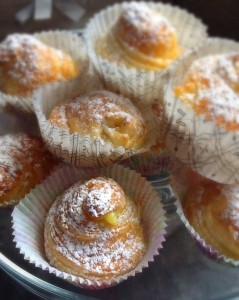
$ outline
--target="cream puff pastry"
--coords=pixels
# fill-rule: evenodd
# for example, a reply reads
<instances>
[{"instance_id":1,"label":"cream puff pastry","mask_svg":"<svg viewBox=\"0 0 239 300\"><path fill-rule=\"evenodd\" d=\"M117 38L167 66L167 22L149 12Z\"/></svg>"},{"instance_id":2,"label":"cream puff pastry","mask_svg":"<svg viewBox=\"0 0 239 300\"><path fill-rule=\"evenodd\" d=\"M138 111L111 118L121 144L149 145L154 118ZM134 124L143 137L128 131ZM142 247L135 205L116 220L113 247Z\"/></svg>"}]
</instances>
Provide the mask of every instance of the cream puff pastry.
<instances>
[{"instance_id":1,"label":"cream puff pastry","mask_svg":"<svg viewBox=\"0 0 239 300\"><path fill-rule=\"evenodd\" d=\"M6 37L6 38L0 45L0 88L3 93L15 96L27 96L31 95L34 89L44 84L60 80L64 80L77 77L79 72L78 66L69 55L64 53L61 51L48 46L29 34L13 34Z\"/></svg>"},{"instance_id":2,"label":"cream puff pastry","mask_svg":"<svg viewBox=\"0 0 239 300\"><path fill-rule=\"evenodd\" d=\"M138 149L142 147L146 140L148 131L147 132L147 127L142 115L135 105L131 101L124 97L104 90L92 92L86 94L73 97L65 103L59 105L54 108L49 117L51 124L59 128L68 130L71 134L76 132L84 136L89 136L93 139L99 138L105 141L112 143L115 148L121 146L127 149Z\"/></svg>"},{"instance_id":3,"label":"cream puff pastry","mask_svg":"<svg viewBox=\"0 0 239 300\"><path fill-rule=\"evenodd\" d=\"M45 222L45 253L51 264L61 271L77 276L91 280L96 280L103 281L115 278L128 272L134 268L140 261L146 249L142 225L140 222L140 210L136 203L127 195L125 195L121 187L114 180L104 177L96 177L85 181L80 181L76 183L57 198L50 209Z\"/></svg>"},{"instance_id":4,"label":"cream puff pastry","mask_svg":"<svg viewBox=\"0 0 239 300\"><path fill-rule=\"evenodd\" d=\"M159 12L152 9L144 3L139 3L133 2L126 5L112 29L105 38L100 39L97 47L97 51L101 56L119 63L123 63L127 66L145 70L159 70L165 68L181 54L181 49L178 43L176 32L168 20Z\"/></svg>"},{"instance_id":5,"label":"cream puff pastry","mask_svg":"<svg viewBox=\"0 0 239 300\"><path fill-rule=\"evenodd\" d=\"M19 200L46 177L57 163L56 159L47 151L41 139L40 138L31 136L24 133L19 133L17 134L8 134L0 137L0 203L7 202L11 200Z\"/></svg>"},{"instance_id":6,"label":"cream puff pastry","mask_svg":"<svg viewBox=\"0 0 239 300\"><path fill-rule=\"evenodd\" d=\"M239 258L239 187L231 185L222 185L209 180L205 180L199 184L195 185L190 189L188 191L182 202L182 207L185 215L191 225L204 241L214 249L218 251L218 253L227 257L238 260Z\"/></svg>"}]
</instances>

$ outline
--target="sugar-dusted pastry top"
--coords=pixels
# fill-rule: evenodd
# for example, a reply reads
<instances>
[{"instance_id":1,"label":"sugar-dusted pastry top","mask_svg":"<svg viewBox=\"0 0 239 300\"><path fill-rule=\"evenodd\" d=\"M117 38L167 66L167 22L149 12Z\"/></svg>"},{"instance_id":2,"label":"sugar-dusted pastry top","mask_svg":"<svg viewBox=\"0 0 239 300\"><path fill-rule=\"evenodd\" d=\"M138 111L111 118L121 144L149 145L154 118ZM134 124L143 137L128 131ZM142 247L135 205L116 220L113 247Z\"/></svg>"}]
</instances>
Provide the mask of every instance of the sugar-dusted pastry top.
<instances>
[{"instance_id":1,"label":"sugar-dusted pastry top","mask_svg":"<svg viewBox=\"0 0 239 300\"><path fill-rule=\"evenodd\" d=\"M103 90L95 92L91 92L85 95L76 96L64 103L55 107L49 117L51 124L63 129L67 129L71 133L79 132L82 135L88 135L93 139L100 138L105 141L111 142L116 147L122 146L127 149L138 149L143 146L147 136L147 130L145 122L140 112L130 100L116 94Z\"/></svg>"},{"instance_id":2,"label":"sugar-dusted pastry top","mask_svg":"<svg viewBox=\"0 0 239 300\"><path fill-rule=\"evenodd\" d=\"M84 181L79 181L59 196L53 204L47 216L45 226L45 251L51 265L62 271L91 280L108 280L124 274L133 269L140 261L146 249L146 245L144 240L143 229L140 223L140 212L138 207L134 200L124 194L123 190L114 180L104 177L97 177Z\"/></svg>"},{"instance_id":3,"label":"sugar-dusted pastry top","mask_svg":"<svg viewBox=\"0 0 239 300\"><path fill-rule=\"evenodd\" d=\"M114 26L112 32L111 31L104 41L99 42L98 49L99 53L104 57L115 60L119 62L123 61L128 66L132 66L140 69L151 70L158 70L166 67L181 54L181 49L179 47L175 30L167 19L157 11L152 9L144 3L131 2L125 6Z\"/></svg>"},{"instance_id":4,"label":"sugar-dusted pastry top","mask_svg":"<svg viewBox=\"0 0 239 300\"><path fill-rule=\"evenodd\" d=\"M177 97L185 103L192 109L195 111L196 115L203 115L207 121L214 121L218 127L224 126L228 131L239 130L239 109L238 105L239 97L239 53L228 53L230 54L213 55L202 58L193 63L183 84L175 88L175 93Z\"/></svg>"},{"instance_id":5,"label":"sugar-dusted pastry top","mask_svg":"<svg viewBox=\"0 0 239 300\"><path fill-rule=\"evenodd\" d=\"M18 96L29 96L38 86L55 81L78 77L79 69L77 65L70 56L61 51L48 46L43 43L39 40L32 36L27 34L10 34L0 45L0 85L1 91L7 94Z\"/></svg>"},{"instance_id":6,"label":"sugar-dusted pastry top","mask_svg":"<svg viewBox=\"0 0 239 300\"><path fill-rule=\"evenodd\" d=\"M194 229L207 244L210 245L221 254L222 254L230 258L237 259L239 258L239 186L226 185L218 184L208 180L206 180L196 185L188 191L182 202L183 210L187 219Z\"/></svg>"},{"instance_id":7,"label":"sugar-dusted pastry top","mask_svg":"<svg viewBox=\"0 0 239 300\"><path fill-rule=\"evenodd\" d=\"M20 133L18 134L8 134L0 137L0 203L11 200L17 200L21 198L33 188L37 184L41 182L50 172L56 164L56 161L52 155L46 150L42 141L37 137L30 136L24 133Z\"/></svg>"}]
</instances>

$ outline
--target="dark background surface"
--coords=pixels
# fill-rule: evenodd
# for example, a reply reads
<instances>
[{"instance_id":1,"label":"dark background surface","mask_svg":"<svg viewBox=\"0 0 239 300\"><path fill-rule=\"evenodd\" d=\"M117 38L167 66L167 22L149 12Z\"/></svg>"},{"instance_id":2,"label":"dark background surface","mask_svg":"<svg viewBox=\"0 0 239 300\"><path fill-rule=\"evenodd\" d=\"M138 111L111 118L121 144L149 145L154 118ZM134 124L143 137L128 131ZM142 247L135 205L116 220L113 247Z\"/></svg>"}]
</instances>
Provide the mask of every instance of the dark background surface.
<instances>
[{"instance_id":1,"label":"dark background surface","mask_svg":"<svg viewBox=\"0 0 239 300\"><path fill-rule=\"evenodd\" d=\"M110 4L117 2L117 1L78 0L77 2L83 6L87 11L84 17L77 23L73 23L64 16L55 8L51 20L43 21L37 21L29 20L25 25L19 25L15 20L15 13L31 1L19 0L0 0L0 41L9 33L18 32L32 32L50 29L75 29L82 28L87 19L96 11ZM239 41L239 0L176 0L174 1L161 1L161 2L174 4L186 9L202 19L208 27L209 34L214 36L230 38ZM40 299L21 287L14 281L10 278L4 272L0 270L0 300L10 299L13 300L34 300ZM0 243L2 243L1 238Z\"/></svg>"},{"instance_id":2,"label":"dark background surface","mask_svg":"<svg viewBox=\"0 0 239 300\"><path fill-rule=\"evenodd\" d=\"M32 19L22 26L21 26L14 20L16 12L18 11L30 2L29 0L0 0L0 39L3 39L7 33L18 32L33 32L51 28L52 29L77 28L82 27L88 18L96 11L108 5L118 2L120 2L115 0L74 0L78 3L84 8L85 8L87 12L83 18L77 23L73 23L64 16L55 8L51 20L43 21L37 21L33 22ZM238 0L170 0L172 1L162 0L163 3L171 3L186 9L202 19L208 27L210 35L230 38L239 40L239 4Z\"/></svg>"}]
</instances>

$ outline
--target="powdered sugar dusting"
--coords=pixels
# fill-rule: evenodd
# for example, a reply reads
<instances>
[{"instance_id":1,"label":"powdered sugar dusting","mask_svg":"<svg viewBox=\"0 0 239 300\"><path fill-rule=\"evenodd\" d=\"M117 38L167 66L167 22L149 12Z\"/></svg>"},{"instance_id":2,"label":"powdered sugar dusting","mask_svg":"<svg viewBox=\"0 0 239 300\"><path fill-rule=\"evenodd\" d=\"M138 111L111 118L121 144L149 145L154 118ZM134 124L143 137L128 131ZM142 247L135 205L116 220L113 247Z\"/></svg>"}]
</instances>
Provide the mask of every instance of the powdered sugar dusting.
<instances>
[{"instance_id":1,"label":"powdered sugar dusting","mask_svg":"<svg viewBox=\"0 0 239 300\"><path fill-rule=\"evenodd\" d=\"M28 135L24 133L19 133L15 134L8 134L0 137L0 198L3 202L6 197L14 197L14 200L20 199L26 193L38 183L42 181L45 177L55 165L56 161L50 153L46 149L40 138Z\"/></svg>"},{"instance_id":2,"label":"powdered sugar dusting","mask_svg":"<svg viewBox=\"0 0 239 300\"><path fill-rule=\"evenodd\" d=\"M20 161L18 159L19 155L21 155L23 150L21 141L22 137L21 135L6 135L1 137L0 138L0 184L5 180L7 176L10 180L10 178L14 178L17 176L17 172L18 170L22 170L22 165ZM0 194L3 192L1 188L0 193Z\"/></svg>"},{"instance_id":3,"label":"powdered sugar dusting","mask_svg":"<svg viewBox=\"0 0 239 300\"><path fill-rule=\"evenodd\" d=\"M93 186L89 188L89 183L88 184L88 192L84 201L87 210L92 216L97 217L102 216L117 209L117 205L120 201L123 196L120 192L112 188L112 182L107 182L106 179L102 178L95 178L97 179L93 179L89 182ZM116 198L116 201L113 201L113 198Z\"/></svg>"},{"instance_id":4,"label":"powdered sugar dusting","mask_svg":"<svg viewBox=\"0 0 239 300\"><path fill-rule=\"evenodd\" d=\"M49 211L46 222L50 229L49 233L55 244L56 250L64 256L68 260L72 262L78 267L76 273L72 269L72 274L79 275L79 271L82 277L86 277L90 274L90 278L95 277L110 278L126 272L135 267L145 251L145 245L142 228L141 229L139 214L137 207L132 200L128 199L126 207L122 214L127 216L119 218L118 226L111 228L100 222L93 222L87 219L82 206L84 202L88 199L95 204L95 197L91 195L97 195L96 203L102 201L100 205L106 204L111 210L111 205L108 204L110 196L113 194L112 188L106 185L106 191L107 193L106 200L101 197L102 189L97 194L95 190L90 196L86 188L87 183L80 182L74 185L58 198ZM96 178L92 181L97 184L103 180L103 178ZM52 265L55 261L55 256L50 258ZM48 241L48 239L45 231L46 245Z\"/></svg>"},{"instance_id":5,"label":"powdered sugar dusting","mask_svg":"<svg viewBox=\"0 0 239 300\"><path fill-rule=\"evenodd\" d=\"M38 64L41 58L39 55L39 49L46 51L46 46L36 39L30 35L24 34L12 34L7 37L0 45L0 65L4 63L8 63L10 61L11 66L8 71L9 78L14 78L25 84L31 80L35 73L38 68ZM48 64L44 64L46 73Z\"/></svg>"},{"instance_id":6,"label":"powdered sugar dusting","mask_svg":"<svg viewBox=\"0 0 239 300\"><path fill-rule=\"evenodd\" d=\"M82 182L77 183L74 185L63 194L55 204L55 208L57 213L57 221L64 229L68 230L70 229L80 235L84 235L88 239L94 238L101 230L101 224L93 222L87 219L85 212L93 217L98 217L104 215L117 209L125 206L125 197L120 189L119 190L115 188L114 183L106 183L106 190L100 188L97 192L97 187L93 188L93 194L96 194L99 199L95 199L91 194L89 195L91 189L87 185L95 184L104 180L103 178L98 178L96 179L92 179L86 183ZM131 218L132 222L137 222L138 215L136 206L129 200L130 205L126 206L123 215L118 217L118 227L127 224L127 218ZM103 196L104 192L108 193L105 200ZM85 204L87 206L83 212L83 209ZM118 185L117 188L121 188ZM108 197L110 193L111 197ZM100 197L98 197L100 193Z\"/></svg>"},{"instance_id":7,"label":"powdered sugar dusting","mask_svg":"<svg viewBox=\"0 0 239 300\"><path fill-rule=\"evenodd\" d=\"M195 61L190 68L188 76L194 80L197 84L198 88L196 92L189 92L182 96L195 108L198 114L205 114L207 118L218 122L219 125L224 125L228 128L237 128L239 124L239 111L238 107L239 95L238 93L239 89L239 69L238 65L239 57L239 53L229 53L231 54L213 55L207 56Z\"/></svg>"},{"instance_id":8,"label":"powdered sugar dusting","mask_svg":"<svg viewBox=\"0 0 239 300\"><path fill-rule=\"evenodd\" d=\"M228 85L232 87L236 84L237 86L239 83L239 53L228 53L230 54L213 55L207 56L195 61L192 65L191 68L190 73L199 73L205 75L206 75L207 78L211 76L216 76L215 75L219 77Z\"/></svg>"},{"instance_id":9,"label":"powdered sugar dusting","mask_svg":"<svg viewBox=\"0 0 239 300\"><path fill-rule=\"evenodd\" d=\"M90 115L93 120L98 123L104 121L107 116L113 116L117 117L118 116L124 119L124 124L129 124L130 120L134 117L140 117L140 114L136 107L126 98L119 97L115 94L105 91L101 91L97 92L93 92L88 94L88 95L76 97L68 103L67 108L68 111L71 111L72 114L76 113L84 107L85 111L85 114Z\"/></svg>"},{"instance_id":10,"label":"powdered sugar dusting","mask_svg":"<svg viewBox=\"0 0 239 300\"><path fill-rule=\"evenodd\" d=\"M158 42L159 36L161 40L168 41L168 32L174 32L174 30L167 19L163 16L150 9L146 4L133 2L128 4L123 13L122 16L126 21L129 24L135 28L135 32L139 37L143 37L146 32L151 43L153 44Z\"/></svg>"},{"instance_id":11,"label":"powdered sugar dusting","mask_svg":"<svg viewBox=\"0 0 239 300\"><path fill-rule=\"evenodd\" d=\"M8 36L7 37L0 45L1 57L1 61L7 61L11 59L11 56L14 56L18 53L16 52L22 49L20 48L24 48L21 50L28 51L29 51L29 48L37 47L41 47L43 44L38 40L32 36L27 34L12 34Z\"/></svg>"},{"instance_id":12,"label":"powdered sugar dusting","mask_svg":"<svg viewBox=\"0 0 239 300\"><path fill-rule=\"evenodd\" d=\"M115 275L123 268L129 270L133 268L135 264L134 257L136 252L143 253L145 247L141 240L133 235L133 232L127 232L127 241L120 240L120 239L110 243L109 237L107 235L103 235L95 241L90 243L77 242L72 238L65 234L61 234L57 241L58 245L56 249L62 254L79 267L84 269L84 273L94 273L95 276L104 275L108 274Z\"/></svg>"},{"instance_id":13,"label":"powdered sugar dusting","mask_svg":"<svg viewBox=\"0 0 239 300\"><path fill-rule=\"evenodd\" d=\"M199 89L197 98L194 104L200 104L204 100L208 100L207 110L213 116L218 117L222 116L227 123L233 121L239 124L238 103L239 98L237 94L227 85L219 78L211 78L208 82L209 86L205 88Z\"/></svg>"},{"instance_id":14,"label":"powdered sugar dusting","mask_svg":"<svg viewBox=\"0 0 239 300\"><path fill-rule=\"evenodd\" d=\"M8 80L14 80L18 82L18 84L23 86L32 85L32 84L38 86L43 78L48 76L50 81L52 74L52 57L47 61L44 57L48 54L50 58L53 54L49 54L49 49L53 49L49 47L43 43L39 40L32 36L27 34L10 34L0 45L0 67L4 68L4 73ZM54 48L54 53L55 58L59 58L59 62L63 59L63 52ZM62 79L62 74L58 73L56 79Z\"/></svg>"},{"instance_id":15,"label":"powdered sugar dusting","mask_svg":"<svg viewBox=\"0 0 239 300\"><path fill-rule=\"evenodd\" d=\"M55 108L52 112L49 118L52 124L58 126L62 124L62 128L66 124L70 132L78 132L82 135L90 135L91 138L102 138L102 140L107 140L114 144L118 142L117 137L121 142L120 146L134 148L143 142L146 131L146 124L139 110L133 104L130 100L107 91L101 90L103 91L94 92L84 95L76 96L64 104Z\"/></svg>"}]
</instances>

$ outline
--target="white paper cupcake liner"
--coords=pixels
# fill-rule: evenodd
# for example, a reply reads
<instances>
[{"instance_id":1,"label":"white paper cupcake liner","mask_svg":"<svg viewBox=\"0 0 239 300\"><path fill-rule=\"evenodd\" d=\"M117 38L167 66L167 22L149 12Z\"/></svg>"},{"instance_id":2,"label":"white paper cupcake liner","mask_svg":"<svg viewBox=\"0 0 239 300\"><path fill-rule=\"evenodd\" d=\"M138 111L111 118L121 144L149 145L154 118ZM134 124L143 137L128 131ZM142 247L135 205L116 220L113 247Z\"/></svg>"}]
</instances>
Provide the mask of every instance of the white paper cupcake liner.
<instances>
[{"instance_id":1,"label":"white paper cupcake liner","mask_svg":"<svg viewBox=\"0 0 239 300\"><path fill-rule=\"evenodd\" d=\"M192 63L196 60L205 56L219 54L234 52L239 52L239 43L230 40L213 38L208 40L202 47L185 57L172 68L171 81L165 89L165 115L162 123L165 138L165 142L171 153L184 163L203 176L218 182L223 183L234 184L239 182L239 161L238 157L239 137L239 133L235 131L229 132L223 127L217 127L213 121L206 120L204 116L195 115L194 111L177 99L173 92L174 87L182 84Z\"/></svg>"},{"instance_id":2,"label":"white paper cupcake liner","mask_svg":"<svg viewBox=\"0 0 239 300\"><path fill-rule=\"evenodd\" d=\"M79 75L83 73L84 74L88 68L89 61L86 53L85 44L82 37L81 37L76 34L70 32L64 31L47 31L33 34L34 38L35 37L47 45L63 51L65 53L70 55L73 59L79 66L80 70ZM0 106L10 105L22 111L30 114L34 113L32 102L32 96L23 97L13 96L0 92Z\"/></svg>"},{"instance_id":3,"label":"white paper cupcake liner","mask_svg":"<svg viewBox=\"0 0 239 300\"><path fill-rule=\"evenodd\" d=\"M162 95L162 90L163 86L168 79L167 69L159 71L145 71L134 68L128 68L122 64L118 64L103 58L96 53L96 44L100 38L106 35L118 18L123 8L130 2L123 2L125 3L116 4L105 9L97 14L91 19L86 28L85 33L88 53L93 64L98 72L104 79L108 88L121 93L131 98L132 97L144 103L149 103L155 101L159 101ZM185 53L194 48L199 46L205 39L207 35L206 31L206 27L201 21L191 14L184 10L177 7L166 4L149 2L145 2L149 7L161 12L170 22L176 31L179 43Z\"/></svg>"},{"instance_id":4,"label":"white paper cupcake liner","mask_svg":"<svg viewBox=\"0 0 239 300\"><path fill-rule=\"evenodd\" d=\"M93 140L88 136L83 136L77 133L71 134L66 130L63 130L52 125L48 119L50 113L55 106L65 101L76 94L83 94L92 91L105 89L102 83L98 78L96 74L88 74L78 80L75 80L47 85L41 88L35 93L33 102L39 125L43 139L49 149L53 154L67 162L78 166L87 167L96 167L109 165L124 159L138 153L147 151L151 146L155 144L158 136L158 121L153 112L150 106L137 103L137 106L146 121L146 125L148 129L148 137L146 142L142 149L137 150L133 149L126 149L123 147L113 147L112 143L104 141L98 138Z\"/></svg>"},{"instance_id":5,"label":"white paper cupcake liner","mask_svg":"<svg viewBox=\"0 0 239 300\"><path fill-rule=\"evenodd\" d=\"M154 256L158 254L165 239L165 213L160 199L157 193L145 179L135 172L121 166L113 166L112 168L98 169L78 169L74 167L65 165L51 176L24 198L24 200L14 208L12 215L14 241L16 242L16 246L24 256L25 259L28 260L36 266L72 283L79 286L88 288L97 289L111 286L117 284L131 276L135 276L136 273L142 272L143 268L148 267L148 264L154 260ZM137 267L126 274L107 281L100 281L81 278L60 271L50 265L45 257L43 236L44 226L46 215L50 207L58 195L78 180L90 178L97 175L101 175L112 178L120 184L125 192L132 196L139 204L141 208L142 220L145 231L145 236L147 240L147 250Z\"/></svg>"}]
</instances>

